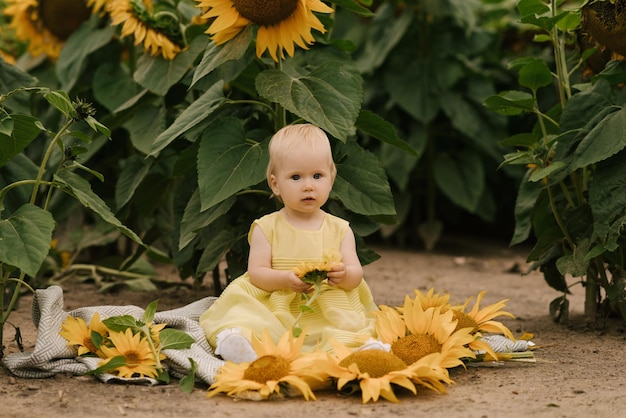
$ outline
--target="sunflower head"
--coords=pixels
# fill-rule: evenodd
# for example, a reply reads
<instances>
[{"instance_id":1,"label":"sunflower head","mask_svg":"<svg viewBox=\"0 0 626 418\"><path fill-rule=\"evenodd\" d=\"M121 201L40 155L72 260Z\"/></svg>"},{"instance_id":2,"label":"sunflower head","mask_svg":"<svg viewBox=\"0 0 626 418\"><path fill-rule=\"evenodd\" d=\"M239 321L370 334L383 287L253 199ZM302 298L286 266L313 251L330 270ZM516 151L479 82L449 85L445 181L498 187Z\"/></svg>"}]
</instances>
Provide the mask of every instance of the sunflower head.
<instances>
[{"instance_id":1,"label":"sunflower head","mask_svg":"<svg viewBox=\"0 0 626 418\"><path fill-rule=\"evenodd\" d=\"M423 357L430 354L440 352L442 347L441 345L433 335L427 334L419 334L415 335L410 335L400 338L391 345L391 351L407 364L412 364Z\"/></svg>"},{"instance_id":2,"label":"sunflower head","mask_svg":"<svg viewBox=\"0 0 626 418\"><path fill-rule=\"evenodd\" d=\"M293 268L294 273L302 280L307 283L318 285L320 284L322 280L326 279L329 271L334 267L341 262L342 256L340 252L335 250L326 250L320 259L312 262L303 262L298 266Z\"/></svg>"},{"instance_id":3,"label":"sunflower head","mask_svg":"<svg viewBox=\"0 0 626 418\"><path fill-rule=\"evenodd\" d=\"M373 378L379 378L386 375L391 372L406 369L406 364L399 357L392 353L387 352L383 350L361 350L350 354L339 362L339 366L347 368L353 364L356 365L361 373L366 373Z\"/></svg>"},{"instance_id":4,"label":"sunflower head","mask_svg":"<svg viewBox=\"0 0 626 418\"><path fill-rule=\"evenodd\" d=\"M211 35L214 42L219 45L232 39L248 26L253 25L258 27L256 42L256 52L259 59L267 49L275 62L285 58L284 51L290 56L294 55L294 44L306 50L314 42L314 38L310 31L315 30L323 34L327 30L314 13L332 13L333 9L319 0L196 0L203 11L203 18L212 22L206 32Z\"/></svg>"}]
</instances>

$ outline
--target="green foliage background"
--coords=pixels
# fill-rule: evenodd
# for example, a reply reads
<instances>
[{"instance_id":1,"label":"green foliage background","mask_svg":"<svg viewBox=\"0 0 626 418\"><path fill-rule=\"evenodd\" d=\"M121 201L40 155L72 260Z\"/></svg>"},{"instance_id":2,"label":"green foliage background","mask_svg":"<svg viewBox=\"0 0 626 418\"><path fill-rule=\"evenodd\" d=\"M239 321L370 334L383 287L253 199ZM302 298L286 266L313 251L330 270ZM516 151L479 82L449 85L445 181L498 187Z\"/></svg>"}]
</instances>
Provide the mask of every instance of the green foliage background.
<instances>
[{"instance_id":1,"label":"green foliage background","mask_svg":"<svg viewBox=\"0 0 626 418\"><path fill-rule=\"evenodd\" d=\"M119 38L119 28L108 25L107 16L93 15L68 37L59 59L54 62L22 55L15 67L1 61L0 95L19 90L1 103L17 129L6 133L12 140L2 143L0 158L0 187L35 177L47 146L42 138L65 123L61 113L27 88L36 86L62 92L93 104L98 120L110 130L110 137L83 125L59 139L59 149L52 154L45 174L71 192L52 195L46 207L55 221L49 220L35 261L43 264L36 276L51 277L64 268L52 255L69 250L72 258L112 266L119 271L152 272L142 259L174 263L182 278L193 277L199 284L209 271L219 276L218 262L226 256L228 280L245 270L248 228L254 219L278 208L265 184L266 148L272 133L285 124L304 120L321 126L331 137L339 174L327 210L349 220L357 235L360 258L365 265L378 257L366 245L365 237L433 249L445 231L465 230L476 221L485 228L513 230L512 207L522 170L510 166L497 171L505 147L497 142L511 130L506 118L485 109L482 100L515 80L503 64L510 54L504 35L515 30L514 2L506 0L381 1L371 5L350 0L331 2L337 12L320 16L328 32L316 35L316 44L277 64L268 58L258 59L254 52L254 28L248 28L222 47L215 45L191 19L200 12L191 0L164 0L176 15L188 48L171 61L148 55L129 38ZM3 196L3 222L20 213L32 190L16 186ZM69 154L82 173L51 176ZM88 198L76 199L77 177L89 184ZM54 252L43 256L45 243L55 237L63 238ZM6 258L3 252L1 262L24 269L26 260ZM150 281L129 279L128 283L144 289ZM94 206L95 196L103 202Z\"/></svg>"}]
</instances>

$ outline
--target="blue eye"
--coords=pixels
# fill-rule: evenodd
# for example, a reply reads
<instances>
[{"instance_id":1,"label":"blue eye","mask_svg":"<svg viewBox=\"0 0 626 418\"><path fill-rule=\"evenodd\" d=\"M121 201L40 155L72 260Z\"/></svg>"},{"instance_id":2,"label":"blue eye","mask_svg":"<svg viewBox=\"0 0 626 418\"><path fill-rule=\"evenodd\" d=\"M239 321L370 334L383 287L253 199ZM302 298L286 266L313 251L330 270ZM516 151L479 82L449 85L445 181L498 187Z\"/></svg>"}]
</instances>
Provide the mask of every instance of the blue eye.
<instances>
[{"instance_id":1,"label":"blue eye","mask_svg":"<svg viewBox=\"0 0 626 418\"><path fill-rule=\"evenodd\" d=\"M293 175L291 176L292 180L298 180L300 179L300 175Z\"/></svg>"},{"instance_id":2,"label":"blue eye","mask_svg":"<svg viewBox=\"0 0 626 418\"><path fill-rule=\"evenodd\" d=\"M315 179L319 179L323 176L319 173L315 173L317 174L314 174L313 178Z\"/></svg>"}]
</instances>

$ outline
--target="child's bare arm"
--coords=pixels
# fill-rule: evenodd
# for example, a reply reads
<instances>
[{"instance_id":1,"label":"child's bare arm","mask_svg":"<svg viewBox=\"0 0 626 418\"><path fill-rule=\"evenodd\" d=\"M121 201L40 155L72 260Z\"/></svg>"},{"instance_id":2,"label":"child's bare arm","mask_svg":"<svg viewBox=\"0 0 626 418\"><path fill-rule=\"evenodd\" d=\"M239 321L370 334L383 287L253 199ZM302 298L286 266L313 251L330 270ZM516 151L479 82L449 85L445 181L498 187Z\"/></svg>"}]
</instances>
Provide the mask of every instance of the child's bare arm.
<instances>
[{"instance_id":1,"label":"child's bare arm","mask_svg":"<svg viewBox=\"0 0 626 418\"><path fill-rule=\"evenodd\" d=\"M250 248L248 264L248 271L251 283L257 287L266 291L272 291L289 289L296 292L306 292L310 289L311 285L303 282L294 272L287 270L278 270L272 269L271 264L272 251L271 245L259 227L253 229L250 244Z\"/></svg>"},{"instance_id":2,"label":"child's bare arm","mask_svg":"<svg viewBox=\"0 0 626 418\"><path fill-rule=\"evenodd\" d=\"M342 242L340 250L342 254L342 262L331 270L328 274L328 283L345 290L351 290L357 287L360 283L363 277L363 270L357 255L355 239L353 231L349 228Z\"/></svg>"}]
</instances>

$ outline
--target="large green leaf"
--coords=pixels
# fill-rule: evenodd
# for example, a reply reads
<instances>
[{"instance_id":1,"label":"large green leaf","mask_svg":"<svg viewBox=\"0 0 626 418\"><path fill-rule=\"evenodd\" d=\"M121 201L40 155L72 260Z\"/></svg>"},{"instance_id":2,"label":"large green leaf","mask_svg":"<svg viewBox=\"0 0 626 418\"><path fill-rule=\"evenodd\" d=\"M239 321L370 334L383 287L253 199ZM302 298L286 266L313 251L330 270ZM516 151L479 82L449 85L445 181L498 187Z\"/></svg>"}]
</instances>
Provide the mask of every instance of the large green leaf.
<instances>
[{"instance_id":1,"label":"large green leaf","mask_svg":"<svg viewBox=\"0 0 626 418\"><path fill-rule=\"evenodd\" d=\"M95 99L111 112L135 96L138 92L139 87L133 80L131 75L122 64L115 62L104 62L95 70L92 87Z\"/></svg>"},{"instance_id":2,"label":"large green leaf","mask_svg":"<svg viewBox=\"0 0 626 418\"><path fill-rule=\"evenodd\" d=\"M369 73L381 66L391 51L398 43L406 33L407 29L413 20L414 13L409 7L399 13L392 3L382 3L378 8L374 17L368 26L368 32L367 39L361 52L356 60L359 70L363 73Z\"/></svg>"},{"instance_id":3,"label":"large green leaf","mask_svg":"<svg viewBox=\"0 0 626 418\"><path fill-rule=\"evenodd\" d=\"M386 121L378 115L370 111L364 110L362 109L356 122L357 128L367 134L375 138L394 146L411 155L417 157L418 153L406 142L401 139L397 136L396 129L392 124Z\"/></svg>"},{"instance_id":4,"label":"large green leaf","mask_svg":"<svg viewBox=\"0 0 626 418\"><path fill-rule=\"evenodd\" d=\"M385 87L389 92L393 101L400 107L421 123L426 124L433 120L439 111L439 102L431 93L435 88L434 84L436 83L434 72L431 66L414 60L401 69L393 66L385 73L384 80Z\"/></svg>"},{"instance_id":5,"label":"large green leaf","mask_svg":"<svg viewBox=\"0 0 626 418\"><path fill-rule=\"evenodd\" d=\"M180 226L179 250L185 248L197 235L197 231L209 225L221 216L228 212L235 202L236 198L232 196L205 211L201 211L201 206L199 189L197 189L187 203Z\"/></svg>"},{"instance_id":6,"label":"large green leaf","mask_svg":"<svg viewBox=\"0 0 626 418\"><path fill-rule=\"evenodd\" d=\"M7 219L0 220L0 262L19 268L28 275L34 277L37 273L49 252L52 234L56 224L52 216L49 212L31 204L24 204Z\"/></svg>"},{"instance_id":7,"label":"large green leaf","mask_svg":"<svg viewBox=\"0 0 626 418\"><path fill-rule=\"evenodd\" d=\"M543 59L536 58L529 62L520 69L519 74L519 81L520 85L527 87L532 90L535 91L541 87L544 87L552 83L552 75L549 68Z\"/></svg>"},{"instance_id":8,"label":"large green leaf","mask_svg":"<svg viewBox=\"0 0 626 418\"><path fill-rule=\"evenodd\" d=\"M226 101L223 92L224 83L222 81L216 83L182 112L173 123L154 140L150 151L150 155L155 155L178 137L200 123L221 105Z\"/></svg>"},{"instance_id":9,"label":"large green leaf","mask_svg":"<svg viewBox=\"0 0 626 418\"><path fill-rule=\"evenodd\" d=\"M114 226L125 235L140 245L144 245L141 239L134 232L124 225L117 219L104 201L92 191L91 187L88 181L74 173L67 171L62 171L54 176L54 180L59 184L61 189L78 200L83 206L91 210L98 215L105 221Z\"/></svg>"},{"instance_id":10,"label":"large green leaf","mask_svg":"<svg viewBox=\"0 0 626 418\"><path fill-rule=\"evenodd\" d=\"M197 81L201 79L226 62L233 60L237 60L243 57L254 37L254 33L252 25L248 25L247 27L225 45L219 47L215 42L209 41L201 61L195 69L191 86L195 85Z\"/></svg>"},{"instance_id":11,"label":"large green leaf","mask_svg":"<svg viewBox=\"0 0 626 418\"><path fill-rule=\"evenodd\" d=\"M531 173L529 169L521 181L517 197L514 211L515 217L515 228L513 236L510 242L511 246L525 241L529 236L532 229L532 220L531 215L543 187L543 184L531 182L529 180Z\"/></svg>"},{"instance_id":12,"label":"large green leaf","mask_svg":"<svg viewBox=\"0 0 626 418\"><path fill-rule=\"evenodd\" d=\"M96 15L92 15L92 17L80 27L69 37L62 50L55 67L58 79L61 83L61 89L65 91L70 91L82 73L86 64L85 61L90 54L110 42L115 32L115 27L108 25L100 25L100 18Z\"/></svg>"},{"instance_id":13,"label":"large green leaf","mask_svg":"<svg viewBox=\"0 0 626 418\"><path fill-rule=\"evenodd\" d=\"M376 156L353 141L350 141L340 148L345 154L337 165L337 174L331 196L339 200L350 210L359 214L368 215L396 215L391 190L384 169Z\"/></svg>"},{"instance_id":14,"label":"large green leaf","mask_svg":"<svg viewBox=\"0 0 626 418\"><path fill-rule=\"evenodd\" d=\"M341 62L325 62L308 72L303 69L294 67L287 62L283 63L283 70L266 70L258 75L256 81L256 88L260 95L273 102L278 103L294 114L318 126L337 138L345 142L358 117L363 96L362 81L360 74L347 70Z\"/></svg>"},{"instance_id":15,"label":"large green leaf","mask_svg":"<svg viewBox=\"0 0 626 418\"><path fill-rule=\"evenodd\" d=\"M148 174L155 160L143 158L137 154L133 154L125 162L119 175L115 191L115 200L117 208L123 207L133 196L139 186Z\"/></svg>"},{"instance_id":16,"label":"large green leaf","mask_svg":"<svg viewBox=\"0 0 626 418\"><path fill-rule=\"evenodd\" d=\"M0 59L0 74L2 75L0 78L0 95L4 95L16 89L24 87L29 87L34 85L37 83L37 79L19 68L8 64L2 59Z\"/></svg>"},{"instance_id":17,"label":"large green leaf","mask_svg":"<svg viewBox=\"0 0 626 418\"><path fill-rule=\"evenodd\" d=\"M594 232L605 245L610 252L618 248L618 240L623 234L624 226L626 226L626 150L611 158L597 164L593 179L589 186L589 199L594 221Z\"/></svg>"},{"instance_id":18,"label":"large green leaf","mask_svg":"<svg viewBox=\"0 0 626 418\"><path fill-rule=\"evenodd\" d=\"M185 332L181 330L172 328L164 328L160 333L160 350L173 349L186 349L190 348L195 341L195 339Z\"/></svg>"},{"instance_id":19,"label":"large green leaf","mask_svg":"<svg viewBox=\"0 0 626 418\"><path fill-rule=\"evenodd\" d=\"M21 153L28 144L37 137L40 131L38 125L38 119L27 115L15 114L3 119L2 123L9 118L12 122L12 132L10 136L0 132L0 166L4 165L12 158Z\"/></svg>"},{"instance_id":20,"label":"large green leaf","mask_svg":"<svg viewBox=\"0 0 626 418\"><path fill-rule=\"evenodd\" d=\"M153 146L153 142L164 130L166 109L164 108L155 106L147 102L146 104L139 106L133 114L131 119L124 123L123 127L128 130L132 144L136 149L145 154L149 154Z\"/></svg>"},{"instance_id":21,"label":"large green leaf","mask_svg":"<svg viewBox=\"0 0 626 418\"><path fill-rule=\"evenodd\" d=\"M198 182L201 204L201 211L206 210L243 189L261 182L265 177L266 166L268 158L267 153L260 143L253 143L246 141L246 134L244 126L239 119L231 118L222 118L212 122L201 139L198 155Z\"/></svg>"},{"instance_id":22,"label":"large green leaf","mask_svg":"<svg viewBox=\"0 0 626 418\"><path fill-rule=\"evenodd\" d=\"M441 155L434 162L434 170L435 180L438 186L445 195L453 202L471 213L475 213L485 186L485 178L484 167L480 158L476 153L469 151L452 156L448 155Z\"/></svg>"},{"instance_id":23,"label":"large green leaf","mask_svg":"<svg viewBox=\"0 0 626 418\"><path fill-rule=\"evenodd\" d=\"M606 159L622 150L626 145L626 137L623 135L626 130L626 108L621 108L619 111L609 114L589 132L576 149L571 166L572 171L578 168L585 167L595 163Z\"/></svg>"},{"instance_id":24,"label":"large green leaf","mask_svg":"<svg viewBox=\"0 0 626 418\"><path fill-rule=\"evenodd\" d=\"M210 234L211 238L204 249L197 267L197 273L201 273L213 270L223 258L224 255L237 239L234 235L232 228L221 228L218 230L213 230L214 233Z\"/></svg>"},{"instance_id":25,"label":"large green leaf","mask_svg":"<svg viewBox=\"0 0 626 418\"><path fill-rule=\"evenodd\" d=\"M149 54L145 53L138 59L137 68L134 74L134 80L139 84L157 95L164 96L172 86L178 82L189 70L198 56L206 47L206 38L199 36L194 39L186 50L180 53L171 61L165 59L160 56L154 57Z\"/></svg>"}]
</instances>

